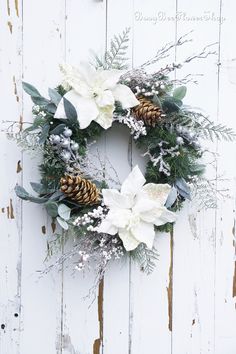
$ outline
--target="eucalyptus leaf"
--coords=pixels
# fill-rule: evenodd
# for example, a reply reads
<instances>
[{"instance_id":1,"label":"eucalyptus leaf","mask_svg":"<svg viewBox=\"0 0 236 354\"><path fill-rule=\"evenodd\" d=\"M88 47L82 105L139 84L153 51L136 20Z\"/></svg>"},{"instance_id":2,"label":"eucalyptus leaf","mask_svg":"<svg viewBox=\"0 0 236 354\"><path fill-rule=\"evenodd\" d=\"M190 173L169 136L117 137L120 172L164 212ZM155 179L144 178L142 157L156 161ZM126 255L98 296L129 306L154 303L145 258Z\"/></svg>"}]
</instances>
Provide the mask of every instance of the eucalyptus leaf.
<instances>
[{"instance_id":1,"label":"eucalyptus leaf","mask_svg":"<svg viewBox=\"0 0 236 354\"><path fill-rule=\"evenodd\" d=\"M31 96L31 98L34 104L41 106L45 106L49 104L50 102L49 100L41 96Z\"/></svg>"},{"instance_id":2,"label":"eucalyptus leaf","mask_svg":"<svg viewBox=\"0 0 236 354\"><path fill-rule=\"evenodd\" d=\"M30 184L32 188L35 192L39 194L43 193L43 189L44 189L43 185L40 183L30 182Z\"/></svg>"},{"instance_id":3,"label":"eucalyptus leaf","mask_svg":"<svg viewBox=\"0 0 236 354\"><path fill-rule=\"evenodd\" d=\"M61 100L62 98L62 97L57 91L57 90L49 88L48 92L49 94L49 96L52 102L57 106Z\"/></svg>"},{"instance_id":4,"label":"eucalyptus leaf","mask_svg":"<svg viewBox=\"0 0 236 354\"><path fill-rule=\"evenodd\" d=\"M181 86L177 88L176 88L173 93L173 97L179 100L182 100L185 96L187 91L187 87L185 86Z\"/></svg>"},{"instance_id":5,"label":"eucalyptus leaf","mask_svg":"<svg viewBox=\"0 0 236 354\"><path fill-rule=\"evenodd\" d=\"M167 200L165 204L166 208L170 208L175 202L177 198L177 189L174 187L173 186L168 196Z\"/></svg>"},{"instance_id":6,"label":"eucalyptus leaf","mask_svg":"<svg viewBox=\"0 0 236 354\"><path fill-rule=\"evenodd\" d=\"M60 201L63 196L64 198L62 199L66 198L66 195L62 192L58 190L59 191L54 192L50 197L49 199L52 200L57 200L59 199Z\"/></svg>"},{"instance_id":7,"label":"eucalyptus leaf","mask_svg":"<svg viewBox=\"0 0 236 354\"><path fill-rule=\"evenodd\" d=\"M153 104L161 108L162 108L162 104L158 96L156 95L154 95L152 99Z\"/></svg>"},{"instance_id":8,"label":"eucalyptus leaf","mask_svg":"<svg viewBox=\"0 0 236 354\"><path fill-rule=\"evenodd\" d=\"M186 199L191 200L191 191L189 186L184 179L185 178L180 178L175 181L175 185L179 193L182 197Z\"/></svg>"},{"instance_id":9,"label":"eucalyptus leaf","mask_svg":"<svg viewBox=\"0 0 236 354\"><path fill-rule=\"evenodd\" d=\"M60 204L58 207L58 214L61 218L65 220L69 220L70 218L71 210L68 206L64 204Z\"/></svg>"},{"instance_id":10,"label":"eucalyptus leaf","mask_svg":"<svg viewBox=\"0 0 236 354\"><path fill-rule=\"evenodd\" d=\"M55 104L51 102L52 103L48 103L45 108L47 112L48 111L50 113L55 114L56 110L56 105Z\"/></svg>"},{"instance_id":11,"label":"eucalyptus leaf","mask_svg":"<svg viewBox=\"0 0 236 354\"><path fill-rule=\"evenodd\" d=\"M47 198L43 198L35 197L31 195L22 187L18 185L15 188L16 195L20 198L24 200L28 200L29 201L40 204L46 203L48 199Z\"/></svg>"},{"instance_id":12,"label":"eucalyptus leaf","mask_svg":"<svg viewBox=\"0 0 236 354\"><path fill-rule=\"evenodd\" d=\"M66 126L66 124L62 124L64 123L58 125L53 129L52 129L50 133L53 134L57 135L61 134L64 130L64 129Z\"/></svg>"},{"instance_id":13,"label":"eucalyptus leaf","mask_svg":"<svg viewBox=\"0 0 236 354\"><path fill-rule=\"evenodd\" d=\"M48 201L45 205L45 207L47 211L50 216L55 217L58 215L58 206L56 202L52 201Z\"/></svg>"},{"instance_id":14,"label":"eucalyptus leaf","mask_svg":"<svg viewBox=\"0 0 236 354\"><path fill-rule=\"evenodd\" d=\"M31 126L25 129L24 131L32 131L38 129L41 125L45 123L45 119L40 116L37 116L34 120Z\"/></svg>"},{"instance_id":15,"label":"eucalyptus leaf","mask_svg":"<svg viewBox=\"0 0 236 354\"><path fill-rule=\"evenodd\" d=\"M42 129L42 131L39 138L39 144L44 144L48 136L48 134L50 129L50 125L49 124L45 124Z\"/></svg>"},{"instance_id":16,"label":"eucalyptus leaf","mask_svg":"<svg viewBox=\"0 0 236 354\"><path fill-rule=\"evenodd\" d=\"M28 83L24 82L22 82L22 85L25 92L31 96L36 97L41 97L41 95L37 89L32 85Z\"/></svg>"},{"instance_id":17,"label":"eucalyptus leaf","mask_svg":"<svg viewBox=\"0 0 236 354\"><path fill-rule=\"evenodd\" d=\"M66 116L69 121L73 124L77 123L78 122L77 119L77 113L75 107L64 97L63 96L64 107Z\"/></svg>"},{"instance_id":18,"label":"eucalyptus leaf","mask_svg":"<svg viewBox=\"0 0 236 354\"><path fill-rule=\"evenodd\" d=\"M180 103L177 101L172 97L166 97L163 102L162 105L163 110L168 112L170 113L174 112L178 112L180 109L180 105L176 103Z\"/></svg>"},{"instance_id":19,"label":"eucalyptus leaf","mask_svg":"<svg viewBox=\"0 0 236 354\"><path fill-rule=\"evenodd\" d=\"M67 222L60 217L57 217L56 219L59 224L64 230L68 230L68 226Z\"/></svg>"}]
</instances>

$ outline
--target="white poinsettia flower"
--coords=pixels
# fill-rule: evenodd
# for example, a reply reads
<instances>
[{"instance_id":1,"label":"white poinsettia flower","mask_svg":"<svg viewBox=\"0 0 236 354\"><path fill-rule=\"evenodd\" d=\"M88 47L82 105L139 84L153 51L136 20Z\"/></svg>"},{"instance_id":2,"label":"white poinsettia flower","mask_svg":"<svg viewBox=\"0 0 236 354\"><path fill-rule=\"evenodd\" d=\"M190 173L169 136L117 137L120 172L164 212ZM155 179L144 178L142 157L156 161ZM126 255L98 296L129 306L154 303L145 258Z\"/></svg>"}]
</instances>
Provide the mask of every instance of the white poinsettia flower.
<instances>
[{"instance_id":1,"label":"white poinsettia flower","mask_svg":"<svg viewBox=\"0 0 236 354\"><path fill-rule=\"evenodd\" d=\"M144 243L151 249L153 245L155 234L154 225L158 226L163 225L168 222L174 222L176 219L176 215L164 206L171 188L171 186L167 184L159 184L149 183L145 185L145 179L137 165L129 175L122 185L120 192L114 189L103 189L102 191L104 203L109 209L108 213L98 229L98 232L107 233L111 235L119 234L125 248L128 252L134 249L141 243Z\"/></svg>"},{"instance_id":2,"label":"white poinsettia flower","mask_svg":"<svg viewBox=\"0 0 236 354\"><path fill-rule=\"evenodd\" d=\"M104 70L100 69L96 70L93 66L86 64L81 64L79 68L78 68L65 64L60 67L64 77L63 85L72 88L64 96L76 109L78 119L81 129L88 127L90 123L94 120L105 129L111 127L113 118L113 114L115 107L115 101L119 101L124 109L133 107L139 104L139 102L128 86L122 84L118 84L119 79L124 72L120 70ZM66 118L63 99L62 99L58 106L55 114L55 118Z\"/></svg>"}]
</instances>

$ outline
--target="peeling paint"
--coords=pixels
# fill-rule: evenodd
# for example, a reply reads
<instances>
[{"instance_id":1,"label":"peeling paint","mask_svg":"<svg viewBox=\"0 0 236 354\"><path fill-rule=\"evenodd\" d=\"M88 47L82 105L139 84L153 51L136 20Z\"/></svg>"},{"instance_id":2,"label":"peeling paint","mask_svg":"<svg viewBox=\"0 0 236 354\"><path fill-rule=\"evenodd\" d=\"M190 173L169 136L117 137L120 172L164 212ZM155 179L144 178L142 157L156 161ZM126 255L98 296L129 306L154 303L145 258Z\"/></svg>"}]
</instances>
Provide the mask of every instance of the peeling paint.
<instances>
[{"instance_id":1,"label":"peeling paint","mask_svg":"<svg viewBox=\"0 0 236 354\"><path fill-rule=\"evenodd\" d=\"M196 322L194 318L192 321L192 326L194 326Z\"/></svg>"},{"instance_id":2,"label":"peeling paint","mask_svg":"<svg viewBox=\"0 0 236 354\"><path fill-rule=\"evenodd\" d=\"M56 229L56 224L53 220L51 223L52 232L54 233Z\"/></svg>"},{"instance_id":3,"label":"peeling paint","mask_svg":"<svg viewBox=\"0 0 236 354\"><path fill-rule=\"evenodd\" d=\"M236 260L234 263L234 270L233 281L233 285L232 296L235 297L236 297ZM235 235L235 229L236 225L236 221L234 218L234 222L232 230L233 236L234 238L233 243L235 250L236 253Z\"/></svg>"},{"instance_id":4,"label":"peeling paint","mask_svg":"<svg viewBox=\"0 0 236 354\"><path fill-rule=\"evenodd\" d=\"M10 15L10 7L9 0L7 0L7 11L9 17Z\"/></svg>"},{"instance_id":5,"label":"peeling paint","mask_svg":"<svg viewBox=\"0 0 236 354\"><path fill-rule=\"evenodd\" d=\"M99 330L99 338L95 339L93 346L93 354L100 354L100 349L103 345L103 302L104 284L104 279L102 279L99 285L98 296L98 312Z\"/></svg>"},{"instance_id":6,"label":"peeling paint","mask_svg":"<svg viewBox=\"0 0 236 354\"><path fill-rule=\"evenodd\" d=\"M169 276L169 284L167 288L168 304L168 316L169 320L168 325L169 331L172 331L172 325L173 321L172 316L172 311L173 303L172 305L173 293L173 242L174 244L173 235L173 230L170 235L170 257Z\"/></svg>"},{"instance_id":7,"label":"peeling paint","mask_svg":"<svg viewBox=\"0 0 236 354\"><path fill-rule=\"evenodd\" d=\"M233 297L236 297L236 262L233 263L235 263L234 268L233 285Z\"/></svg>"},{"instance_id":8,"label":"peeling paint","mask_svg":"<svg viewBox=\"0 0 236 354\"><path fill-rule=\"evenodd\" d=\"M190 214L188 217L188 219L191 231L194 238L195 239L199 238L198 237L197 229L196 218L194 214Z\"/></svg>"},{"instance_id":9,"label":"peeling paint","mask_svg":"<svg viewBox=\"0 0 236 354\"><path fill-rule=\"evenodd\" d=\"M15 76L13 76L14 91L14 93L16 97L17 102L19 102L19 98L17 90L16 81Z\"/></svg>"},{"instance_id":10,"label":"peeling paint","mask_svg":"<svg viewBox=\"0 0 236 354\"><path fill-rule=\"evenodd\" d=\"M19 160L17 163L17 167L16 172L19 173L22 171L21 161Z\"/></svg>"},{"instance_id":11,"label":"peeling paint","mask_svg":"<svg viewBox=\"0 0 236 354\"><path fill-rule=\"evenodd\" d=\"M23 129L23 117L24 116L20 115L19 124L19 130L22 131Z\"/></svg>"},{"instance_id":12,"label":"peeling paint","mask_svg":"<svg viewBox=\"0 0 236 354\"><path fill-rule=\"evenodd\" d=\"M15 9L17 17L19 17L19 7L18 0L15 0Z\"/></svg>"},{"instance_id":13,"label":"peeling paint","mask_svg":"<svg viewBox=\"0 0 236 354\"><path fill-rule=\"evenodd\" d=\"M42 232L45 236L46 232L46 226L44 224L41 229L42 229Z\"/></svg>"},{"instance_id":14,"label":"peeling paint","mask_svg":"<svg viewBox=\"0 0 236 354\"><path fill-rule=\"evenodd\" d=\"M9 21L8 20L7 24L12 35L13 27L13 26L11 22Z\"/></svg>"},{"instance_id":15,"label":"peeling paint","mask_svg":"<svg viewBox=\"0 0 236 354\"><path fill-rule=\"evenodd\" d=\"M16 218L14 216L14 212L13 208L12 199L10 199L10 204L11 205L7 206L7 215L8 219L12 219Z\"/></svg>"},{"instance_id":16,"label":"peeling paint","mask_svg":"<svg viewBox=\"0 0 236 354\"><path fill-rule=\"evenodd\" d=\"M3 208L5 207L1 208L1 212L4 213L5 213L5 208Z\"/></svg>"},{"instance_id":17,"label":"peeling paint","mask_svg":"<svg viewBox=\"0 0 236 354\"><path fill-rule=\"evenodd\" d=\"M70 354L79 354L75 349L72 343L70 336L68 334L64 334L62 338L62 349L69 353Z\"/></svg>"}]
</instances>

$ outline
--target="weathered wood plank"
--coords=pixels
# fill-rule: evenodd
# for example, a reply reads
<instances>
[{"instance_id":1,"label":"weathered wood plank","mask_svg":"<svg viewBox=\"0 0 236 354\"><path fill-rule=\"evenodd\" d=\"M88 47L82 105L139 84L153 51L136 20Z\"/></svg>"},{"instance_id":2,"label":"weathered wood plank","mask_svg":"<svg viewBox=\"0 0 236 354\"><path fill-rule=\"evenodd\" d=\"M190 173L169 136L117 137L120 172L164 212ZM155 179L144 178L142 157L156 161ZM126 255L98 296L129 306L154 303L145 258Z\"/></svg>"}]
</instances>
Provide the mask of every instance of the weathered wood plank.
<instances>
[{"instance_id":1,"label":"weathered wood plank","mask_svg":"<svg viewBox=\"0 0 236 354\"><path fill-rule=\"evenodd\" d=\"M86 271L83 273L76 271L74 276L72 276L73 267L64 270L63 291L63 349L62 353L91 353L98 354L103 342L103 323L102 319L103 307L103 286L100 286L100 290L97 294L96 288L89 298L89 290L93 287L95 280L93 265L91 271ZM66 5L66 61L71 64L77 66L83 61L91 61L91 54L90 50L100 53L104 50L105 46L106 30L106 2L96 2L92 0L87 1L79 0L69 0ZM104 154L104 143L100 144L101 156ZM73 240L65 245L65 250L72 246Z\"/></svg>"},{"instance_id":2,"label":"weathered wood plank","mask_svg":"<svg viewBox=\"0 0 236 354\"><path fill-rule=\"evenodd\" d=\"M172 300L172 237L168 234L157 233L155 242L155 246L159 254L159 258L156 268L152 274L148 276L140 272L136 265L132 263L131 288L131 314L132 322L131 331L130 352L134 354L158 351L165 353L171 353ZM175 40L175 21L163 21L159 18L164 14L175 17L176 6L174 1L162 2L150 1L144 4L142 1L134 0L134 28L133 61L134 66L138 66L155 55L158 49L167 43ZM133 152L133 164L138 163L141 167L144 162L141 162L140 153L134 147ZM150 69L153 70L157 69L164 63L162 61ZM170 56L170 62L174 61L174 50Z\"/></svg>"},{"instance_id":3,"label":"weathered wood plank","mask_svg":"<svg viewBox=\"0 0 236 354\"><path fill-rule=\"evenodd\" d=\"M4 123L5 120L21 122L22 111L21 88L22 59L21 50L22 41L21 32L22 23L21 8L21 3L17 4L16 8L14 1L1 1L0 32L0 78L2 85L0 101L1 101L0 149L0 159L1 163L0 174L1 185L0 186L0 224L1 228L0 247L1 251L0 260L0 352L8 354L16 354L20 353L20 332L22 319L21 314L21 241L22 234L21 203L15 196L14 189L15 183L21 183L22 175L22 154L16 147L13 142L8 141L5 130L11 123Z\"/></svg>"},{"instance_id":4,"label":"weathered wood plank","mask_svg":"<svg viewBox=\"0 0 236 354\"><path fill-rule=\"evenodd\" d=\"M22 304L23 322L21 338L21 353L29 354L33 352L35 354L44 352L50 354L61 353L61 301L62 296L61 287L61 276L58 270L53 271L47 276L39 277L39 271L45 268L44 261L47 254L47 240L46 235L52 234L51 220L47 217L46 213L40 206L24 202L23 207L23 237L22 252L23 256L22 267ZM64 9L64 0L48 2L44 0L37 3L25 0L23 10L24 23L23 28L23 70L24 80L33 84L46 96L48 87L54 87L58 81L59 65L64 55L64 20L65 16ZM30 190L29 181L38 181L39 173L37 166L40 160L40 156L32 158L24 154L24 168L25 172L23 183L26 189ZM32 103L29 97L25 93L24 98L24 121L31 121L31 111Z\"/></svg>"},{"instance_id":5,"label":"weathered wood plank","mask_svg":"<svg viewBox=\"0 0 236 354\"><path fill-rule=\"evenodd\" d=\"M223 142L218 145L219 160L218 165L218 173L226 179L223 183L219 180L218 184L219 188L229 188L229 194L231 198L219 203L219 210L217 211L216 238L216 278L215 282L216 286L215 297L215 353L219 354L223 352L231 354L235 353L236 345L236 265L235 212L235 201L236 191L235 178L236 172L235 157L236 147L235 143L227 143ZM236 45L232 43L232 34L236 29L236 25L234 17L235 2L231 1L221 1L221 15L224 20L219 29L220 41L219 52L219 82L218 121L235 128L235 118L232 112L233 103L235 99L236 86Z\"/></svg>"}]
</instances>

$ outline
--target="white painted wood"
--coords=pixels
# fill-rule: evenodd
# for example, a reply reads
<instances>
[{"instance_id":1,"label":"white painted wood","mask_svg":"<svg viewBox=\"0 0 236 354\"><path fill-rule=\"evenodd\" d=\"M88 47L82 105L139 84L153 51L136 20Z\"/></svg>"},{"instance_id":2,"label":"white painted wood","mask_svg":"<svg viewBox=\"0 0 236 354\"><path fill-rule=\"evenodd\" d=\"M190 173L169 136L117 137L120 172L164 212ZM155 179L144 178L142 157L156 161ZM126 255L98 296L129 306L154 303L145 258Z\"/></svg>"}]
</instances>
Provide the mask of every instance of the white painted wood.
<instances>
[{"instance_id":1,"label":"white painted wood","mask_svg":"<svg viewBox=\"0 0 236 354\"><path fill-rule=\"evenodd\" d=\"M52 234L51 222L39 205L24 203L21 211L21 202L15 198L13 189L17 181L29 189L29 181L38 181L39 175L36 169L39 159L33 159L24 154L24 159L16 146L5 138L4 132L0 132L1 161L0 180L0 224L2 232L0 239L0 354L144 354L148 353L173 354L234 354L236 349L236 326L235 207L235 144L218 144L219 159L217 172L228 178L229 193L233 198L220 203L217 211L199 211L196 205L187 204L180 214L172 237L166 234L156 235L156 246L160 254L156 269L150 277L139 272L137 266L128 260L111 264L91 306L92 299L85 298L94 280L93 271L72 275L72 270L65 268L61 274L56 270L39 279L38 271L44 268L48 236ZM23 121L31 121L31 102L27 95L22 96L21 77L35 85L45 95L49 86L54 87L60 80L58 65L63 60L75 65L90 57L89 49L102 52L113 35L127 26L131 26L130 64L136 66L152 56L162 45L193 29L194 42L173 52L170 61L181 60L209 43L219 41L218 56L191 64L175 75L202 72L198 86L189 86L186 104L201 107L215 120L235 127L235 119L232 113L236 81L236 47L232 37L235 32L235 4L233 0L199 0L196 4L185 0L168 0L164 2L132 0L58 0L34 2L27 0L1 0L0 33L0 78L4 85L1 91L1 105L2 119L19 121L23 111ZM98 143L102 158L108 157L113 166L119 170L120 181L124 180L134 164L142 165L140 154L134 147L130 148L127 129L114 126ZM72 240L64 246L64 252L73 244ZM222 25L216 19L221 13L223 17ZM208 176L212 176L214 172L209 169ZM217 146L208 144L212 150Z\"/></svg>"},{"instance_id":2,"label":"white painted wood","mask_svg":"<svg viewBox=\"0 0 236 354\"><path fill-rule=\"evenodd\" d=\"M97 291L88 298L90 290L93 286L95 279L93 271L85 271L84 274L77 271L73 278L71 274L74 268L69 268L64 271L63 280L63 348L62 353L65 354L73 353L78 354L83 353L87 354L91 353L98 354L103 342L102 329L103 325L102 322L103 288L101 290L97 300ZM105 47L106 31L106 2L95 2L92 0L85 1L81 0L71 0L66 2L66 61L73 65L78 65L82 61L90 61L92 57L91 50L102 53ZM99 146L102 158L104 152L104 141ZM65 251L71 247L73 243L69 242L65 246Z\"/></svg>"},{"instance_id":3,"label":"white painted wood","mask_svg":"<svg viewBox=\"0 0 236 354\"><path fill-rule=\"evenodd\" d=\"M42 227L46 225L46 235L52 234L51 221L47 217L45 211L38 205L33 205L29 203L23 203L23 233L22 256L22 280L21 284L22 302L22 327L20 349L20 353L28 354L33 353L38 354L43 352L52 354L61 353L61 314L62 290L61 275L57 270L53 271L47 276L39 277L39 272L47 266L44 262L47 250L47 237L44 233ZM23 4L23 45L22 49L23 59L23 74L24 80L38 87L43 94L47 95L47 88L55 86L59 80L59 74L58 65L63 58L64 52L63 44L64 28L64 1L41 1L37 3L25 0ZM29 181L38 181L39 177L37 166L41 157L32 158L24 154L24 173L23 184L26 189L30 190ZM32 103L28 95L24 94L24 121L31 121L31 111Z\"/></svg>"},{"instance_id":4,"label":"white painted wood","mask_svg":"<svg viewBox=\"0 0 236 354\"><path fill-rule=\"evenodd\" d=\"M155 246L158 251L159 257L156 268L152 274L148 276L140 272L136 264L132 263L131 303L132 324L130 350L132 354L149 352L171 353L171 330L172 323L171 314L172 298L171 294L172 288L172 254L171 235L164 233L157 233L155 242ZM134 67L142 64L142 63L155 56L157 50L167 43L175 40L175 21L152 21L160 13L167 13L171 16L175 17L175 1L171 1L159 3L153 0L148 2L144 6L143 2L139 0L134 0L134 30L133 61ZM137 163L142 166L140 154L134 147L133 154L133 165ZM174 61L174 50L169 57L170 63ZM153 70L157 69L164 63L162 62L150 69Z\"/></svg>"},{"instance_id":5,"label":"white painted wood","mask_svg":"<svg viewBox=\"0 0 236 354\"><path fill-rule=\"evenodd\" d=\"M214 353L214 320L215 272L215 210L199 211L197 205L193 204L181 212L174 231L173 295L173 316L172 353ZM218 32L220 24L216 21L207 21L203 19L188 22L183 20L183 16L190 18L200 17L206 13L218 15L219 11L219 2L214 0L209 2L201 1L190 6L188 1L179 0L177 10L180 15L180 19L177 23L177 36L181 36L191 30L195 31L191 35L193 42L185 45L183 48L179 48L176 53L177 61L181 61L194 53L199 52L206 45L218 42L219 38ZM211 120L216 121L217 115L217 56L212 56L205 60L198 60L187 65L181 71L177 72L177 77L183 77L189 73L204 74L198 78L199 85L190 85L184 103L203 109L209 115ZM215 145L207 142L205 147L215 151ZM207 171L208 178L215 178L215 171ZM207 36L202 35L207 32Z\"/></svg>"},{"instance_id":6,"label":"white painted wood","mask_svg":"<svg viewBox=\"0 0 236 354\"><path fill-rule=\"evenodd\" d=\"M11 123L4 123L5 120L12 120L21 121L22 112L21 89L21 74L22 70L21 66L22 56L20 51L22 47L21 28L22 22L21 7L15 6L14 1L5 2L1 0L0 5L1 10L0 23L0 67L1 95L0 102L1 106L0 143L1 158L0 179L0 226L1 230L0 245L1 252L0 259L0 353L10 353L15 354L19 353L21 321L21 240L22 234L21 211L21 202L15 197L14 186L17 183L21 183L22 175L21 169L22 163L22 155L13 142L7 140L4 130Z\"/></svg>"},{"instance_id":7,"label":"white painted wood","mask_svg":"<svg viewBox=\"0 0 236 354\"><path fill-rule=\"evenodd\" d=\"M219 209L217 213L216 226L216 269L215 292L215 353L218 354L225 352L231 354L235 353L236 343L236 273L235 222L235 214L236 178L235 180L236 170L235 158L236 152L236 144L219 143L218 150L220 156L218 166L218 172L228 179L228 183L229 193L232 199L229 199L219 205ZM221 64L219 68L219 110L218 121L222 123L235 127L235 121L232 115L232 103L235 99L236 86L236 46L231 45L232 34L236 29L236 25L233 19L232 12L235 6L234 1L222 1L221 7L222 15L226 20L221 26L220 37L220 55L219 60ZM220 182L218 186L223 186Z\"/></svg>"}]
</instances>

